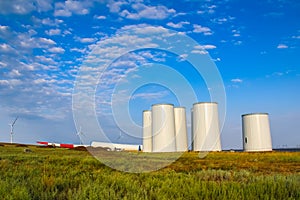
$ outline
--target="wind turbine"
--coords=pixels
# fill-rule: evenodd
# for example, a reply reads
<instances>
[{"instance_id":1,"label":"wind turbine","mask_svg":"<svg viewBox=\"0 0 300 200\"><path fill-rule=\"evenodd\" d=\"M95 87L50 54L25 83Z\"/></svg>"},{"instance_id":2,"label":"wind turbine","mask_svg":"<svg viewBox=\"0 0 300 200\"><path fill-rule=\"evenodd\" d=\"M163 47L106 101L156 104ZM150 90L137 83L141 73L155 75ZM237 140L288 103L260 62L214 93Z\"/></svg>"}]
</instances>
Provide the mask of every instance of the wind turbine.
<instances>
[{"instance_id":1,"label":"wind turbine","mask_svg":"<svg viewBox=\"0 0 300 200\"><path fill-rule=\"evenodd\" d=\"M84 135L82 131L82 127L80 125L80 128L76 135L79 137L80 141L80 145L83 145L81 136L85 136Z\"/></svg>"},{"instance_id":2,"label":"wind turbine","mask_svg":"<svg viewBox=\"0 0 300 200\"><path fill-rule=\"evenodd\" d=\"M13 137L14 131L13 133L14 126L18 118L18 115L13 122L12 124L9 124L11 128L10 137L10 142L12 145L13 141Z\"/></svg>"},{"instance_id":3,"label":"wind turbine","mask_svg":"<svg viewBox=\"0 0 300 200\"><path fill-rule=\"evenodd\" d=\"M118 138L115 140L118 140L122 138L123 136L121 131L120 130Z\"/></svg>"}]
</instances>

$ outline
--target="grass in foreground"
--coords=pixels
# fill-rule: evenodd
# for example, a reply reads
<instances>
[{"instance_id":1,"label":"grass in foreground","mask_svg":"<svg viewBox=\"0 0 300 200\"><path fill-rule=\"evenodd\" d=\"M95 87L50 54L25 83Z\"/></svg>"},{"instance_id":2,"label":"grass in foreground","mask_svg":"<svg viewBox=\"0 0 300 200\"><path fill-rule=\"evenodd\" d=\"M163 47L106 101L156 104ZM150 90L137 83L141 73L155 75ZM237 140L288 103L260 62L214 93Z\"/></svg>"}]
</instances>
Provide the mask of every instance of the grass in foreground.
<instances>
[{"instance_id":1,"label":"grass in foreground","mask_svg":"<svg viewBox=\"0 0 300 200\"><path fill-rule=\"evenodd\" d=\"M126 173L117 171L106 166L91 156L89 152L54 148L45 148L29 147L33 151L29 153L24 153L24 147L9 146L0 146L0 196L4 199L300 199L300 153L271 152L267 153L236 153L226 152L210 153L204 158L199 158L197 153L186 153L174 163L158 171L147 173ZM126 160L126 152L114 152L105 156L120 158L120 153L124 159L120 162L127 166L130 160ZM138 158L148 156L144 153L131 153Z\"/></svg>"}]
</instances>

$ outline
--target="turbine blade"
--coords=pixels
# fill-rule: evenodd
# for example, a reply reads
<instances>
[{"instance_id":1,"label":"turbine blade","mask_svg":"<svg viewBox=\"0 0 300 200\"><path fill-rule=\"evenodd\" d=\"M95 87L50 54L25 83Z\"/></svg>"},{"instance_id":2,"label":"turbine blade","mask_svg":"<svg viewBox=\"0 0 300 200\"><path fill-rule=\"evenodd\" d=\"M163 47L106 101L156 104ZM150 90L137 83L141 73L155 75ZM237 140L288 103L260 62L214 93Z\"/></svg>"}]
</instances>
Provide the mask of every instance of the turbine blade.
<instances>
[{"instance_id":1,"label":"turbine blade","mask_svg":"<svg viewBox=\"0 0 300 200\"><path fill-rule=\"evenodd\" d=\"M12 124L13 127L16 122L19 116L17 116Z\"/></svg>"}]
</instances>

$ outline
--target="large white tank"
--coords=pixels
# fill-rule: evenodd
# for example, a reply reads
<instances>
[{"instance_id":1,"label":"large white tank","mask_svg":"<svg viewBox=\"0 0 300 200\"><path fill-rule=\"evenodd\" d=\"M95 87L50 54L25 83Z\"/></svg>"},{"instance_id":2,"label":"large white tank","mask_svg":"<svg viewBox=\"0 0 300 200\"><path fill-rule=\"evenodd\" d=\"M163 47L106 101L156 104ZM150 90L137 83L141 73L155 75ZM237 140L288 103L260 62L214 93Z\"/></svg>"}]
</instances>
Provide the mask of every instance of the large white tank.
<instances>
[{"instance_id":1,"label":"large white tank","mask_svg":"<svg viewBox=\"0 0 300 200\"><path fill-rule=\"evenodd\" d=\"M186 109L183 107L175 107L174 110L175 128L175 133L176 147L176 151L180 152L187 151L188 149L187 129L186 118Z\"/></svg>"},{"instance_id":2,"label":"large white tank","mask_svg":"<svg viewBox=\"0 0 300 200\"><path fill-rule=\"evenodd\" d=\"M242 115L242 119L243 139L243 147L244 151L272 151L272 145L270 129L269 118L267 113L253 113L249 114L246 114Z\"/></svg>"},{"instance_id":3,"label":"large white tank","mask_svg":"<svg viewBox=\"0 0 300 200\"><path fill-rule=\"evenodd\" d=\"M143 111L143 152L152 152L152 118L151 120L152 116L150 115L152 115L150 110L147 110Z\"/></svg>"},{"instance_id":4,"label":"large white tank","mask_svg":"<svg viewBox=\"0 0 300 200\"><path fill-rule=\"evenodd\" d=\"M175 127L174 112L174 108L173 104L156 104L152 105L152 135L153 139L152 144L152 151L155 152L175 152L176 150L175 135Z\"/></svg>"},{"instance_id":5,"label":"large white tank","mask_svg":"<svg viewBox=\"0 0 300 200\"><path fill-rule=\"evenodd\" d=\"M193 137L194 139L193 144L194 142L193 149L195 151L221 151L221 145L220 134L219 123L218 108L218 104L214 102L199 102L201 103L197 103L193 104L193 118L192 116L193 124Z\"/></svg>"}]
</instances>

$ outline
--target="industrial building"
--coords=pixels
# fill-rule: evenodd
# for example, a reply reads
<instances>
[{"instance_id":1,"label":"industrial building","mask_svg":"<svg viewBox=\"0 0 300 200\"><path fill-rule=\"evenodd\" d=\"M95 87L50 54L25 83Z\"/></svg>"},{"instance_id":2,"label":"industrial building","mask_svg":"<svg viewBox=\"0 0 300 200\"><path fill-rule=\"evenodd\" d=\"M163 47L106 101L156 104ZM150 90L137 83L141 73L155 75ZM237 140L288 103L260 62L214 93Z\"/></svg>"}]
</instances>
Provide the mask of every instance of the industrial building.
<instances>
[{"instance_id":1,"label":"industrial building","mask_svg":"<svg viewBox=\"0 0 300 200\"><path fill-rule=\"evenodd\" d=\"M125 151L123 150L130 151L139 151L143 149L143 147L142 145L126 144L113 143L105 142L100 142L94 141L91 143L91 147L97 148L98 147L104 148L110 151Z\"/></svg>"},{"instance_id":2,"label":"industrial building","mask_svg":"<svg viewBox=\"0 0 300 200\"><path fill-rule=\"evenodd\" d=\"M242 120L243 150L251 152L252 151L272 151L272 143L270 129L269 118L268 113L249 113L251 114L246 114L242 115Z\"/></svg>"}]
</instances>

